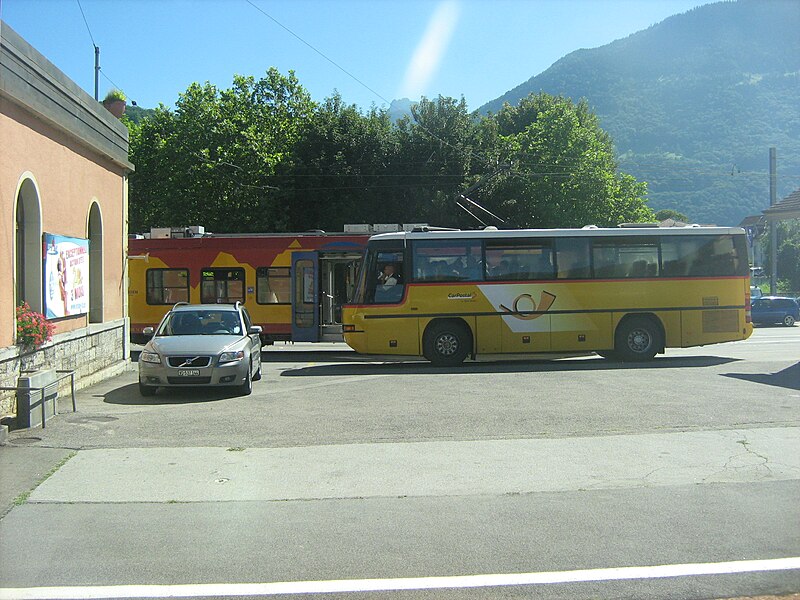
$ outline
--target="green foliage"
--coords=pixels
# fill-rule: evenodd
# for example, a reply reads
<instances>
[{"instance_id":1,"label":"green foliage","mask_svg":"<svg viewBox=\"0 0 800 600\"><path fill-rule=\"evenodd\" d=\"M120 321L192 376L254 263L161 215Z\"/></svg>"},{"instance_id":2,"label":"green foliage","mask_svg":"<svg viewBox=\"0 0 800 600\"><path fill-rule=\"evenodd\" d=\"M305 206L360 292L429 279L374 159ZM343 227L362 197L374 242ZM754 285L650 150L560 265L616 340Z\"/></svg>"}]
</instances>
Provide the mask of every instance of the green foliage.
<instances>
[{"instance_id":1,"label":"green foliage","mask_svg":"<svg viewBox=\"0 0 800 600\"><path fill-rule=\"evenodd\" d=\"M124 122L127 120L135 124L139 124L146 118L148 118L154 115L155 111L154 109L145 109L135 105L130 105L126 107L126 111L121 120Z\"/></svg>"},{"instance_id":2,"label":"green foliage","mask_svg":"<svg viewBox=\"0 0 800 600\"><path fill-rule=\"evenodd\" d=\"M126 101L127 99L126 95L120 90L116 89L113 89L108 92L103 101L103 102L116 101Z\"/></svg>"},{"instance_id":3,"label":"green foliage","mask_svg":"<svg viewBox=\"0 0 800 600\"><path fill-rule=\"evenodd\" d=\"M130 177L130 227L132 231L144 230L152 226L167 226L179 224L202 224L216 232L243 232L261 230L281 231L287 225L286 211L274 192L272 181L277 165L287 159L314 107L309 95L291 71L286 77L273 68L262 78L236 76L231 89L220 91L209 83L202 85L194 83L179 97L174 111L161 106L138 126L130 126L130 156L137 169Z\"/></svg>"},{"instance_id":4,"label":"green foliage","mask_svg":"<svg viewBox=\"0 0 800 600\"><path fill-rule=\"evenodd\" d=\"M411 107L412 115L393 122L389 111L373 108L365 114L335 94L317 106L290 72L286 78L272 68L263 80L236 76L232 89L220 91L210 84L192 84L179 98L174 111L161 106L138 123L126 119L130 134L131 160L137 169L130 177L130 231L145 231L151 227L199 224L214 232L341 230L345 222L396 223L425 222L441 226L473 228L481 224L455 203L460 194L478 182L483 183L469 196L514 226L562 227L653 220L644 200L645 185L618 171L612 142L586 103L544 95L531 96L517 108L506 108L498 115L480 119L469 113L464 98L423 98ZM504 164L514 165L493 178L484 179ZM493 223L484 213L479 218Z\"/></svg>"},{"instance_id":5,"label":"green foliage","mask_svg":"<svg viewBox=\"0 0 800 600\"><path fill-rule=\"evenodd\" d=\"M655 212L655 219L660 222L671 219L685 223L689 223L689 217L682 213L676 210L672 209L662 209Z\"/></svg>"},{"instance_id":6,"label":"green foliage","mask_svg":"<svg viewBox=\"0 0 800 600\"><path fill-rule=\"evenodd\" d=\"M776 228L777 232L777 269L779 293L795 293L800 292L800 219L779 222ZM772 274L771 253L771 238L769 232L762 237L762 249L765 260L765 268L768 273Z\"/></svg>"},{"instance_id":7,"label":"green foliage","mask_svg":"<svg viewBox=\"0 0 800 600\"><path fill-rule=\"evenodd\" d=\"M646 191L645 185L637 182L630 176L618 172L611 139L599 126L597 119L584 100L576 104L566 98L539 94L526 97L515 107L506 104L495 118L500 161L512 165L512 169L494 184L493 194L486 202L494 207L492 212L509 215L514 223L522 227L578 227L590 224L601 226L614 226L622 222L642 222L652 220L653 216L642 199Z\"/></svg>"}]
</instances>

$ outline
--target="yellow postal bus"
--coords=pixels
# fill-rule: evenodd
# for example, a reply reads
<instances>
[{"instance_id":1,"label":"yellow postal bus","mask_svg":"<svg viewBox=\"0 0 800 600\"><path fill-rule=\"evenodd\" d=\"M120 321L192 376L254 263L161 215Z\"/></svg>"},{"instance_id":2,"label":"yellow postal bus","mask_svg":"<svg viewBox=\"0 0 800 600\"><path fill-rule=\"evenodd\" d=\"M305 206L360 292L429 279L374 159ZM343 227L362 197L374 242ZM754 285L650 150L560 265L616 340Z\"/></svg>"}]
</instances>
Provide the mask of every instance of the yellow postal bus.
<instances>
[{"instance_id":1,"label":"yellow postal bus","mask_svg":"<svg viewBox=\"0 0 800 600\"><path fill-rule=\"evenodd\" d=\"M667 347L688 347L746 339L751 335L749 272L745 232L739 228L704 227L662 228L641 226L603 229L442 231L425 230L377 235L370 238L352 302L343 306L344 340L359 353L422 356L437 365L456 365L468 358L487 354L596 352L606 357L629 361L648 361Z\"/></svg>"}]
</instances>

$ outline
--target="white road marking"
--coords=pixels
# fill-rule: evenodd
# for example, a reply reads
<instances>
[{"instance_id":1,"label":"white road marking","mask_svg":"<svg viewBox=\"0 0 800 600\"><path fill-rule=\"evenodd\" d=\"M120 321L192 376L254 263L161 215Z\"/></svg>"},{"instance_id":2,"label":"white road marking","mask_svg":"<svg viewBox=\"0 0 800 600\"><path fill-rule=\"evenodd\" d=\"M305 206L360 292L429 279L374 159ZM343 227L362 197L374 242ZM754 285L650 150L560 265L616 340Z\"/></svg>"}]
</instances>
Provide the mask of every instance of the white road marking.
<instances>
[{"instance_id":1,"label":"white road marking","mask_svg":"<svg viewBox=\"0 0 800 600\"><path fill-rule=\"evenodd\" d=\"M0 600L66 600L122 598L129 599L170 598L208 598L238 596L272 596L294 594L379 592L411 590L456 589L488 587L559 584L733 574L800 569L800 557L774 559L665 565L636 567L621 567L549 572L381 579L367 579L228 584L131 585L0 588Z\"/></svg>"}]
</instances>

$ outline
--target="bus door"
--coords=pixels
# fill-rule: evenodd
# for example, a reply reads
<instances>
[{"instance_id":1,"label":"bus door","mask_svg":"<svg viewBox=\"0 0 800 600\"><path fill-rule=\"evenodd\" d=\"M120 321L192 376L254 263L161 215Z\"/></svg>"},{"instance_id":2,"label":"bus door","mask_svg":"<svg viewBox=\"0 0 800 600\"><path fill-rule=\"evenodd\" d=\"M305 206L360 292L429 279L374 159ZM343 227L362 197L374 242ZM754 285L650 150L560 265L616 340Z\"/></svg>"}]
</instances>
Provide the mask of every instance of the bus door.
<instances>
[{"instance_id":1,"label":"bus door","mask_svg":"<svg viewBox=\"0 0 800 600\"><path fill-rule=\"evenodd\" d=\"M362 260L362 255L358 253L328 252L319 252L320 305L320 341L344 341L342 329L342 307L353 295L358 269Z\"/></svg>"},{"instance_id":2,"label":"bus door","mask_svg":"<svg viewBox=\"0 0 800 600\"><path fill-rule=\"evenodd\" d=\"M306 341L313 342L320 341L320 328L319 257L317 251L307 251L292 253L291 278L291 329L293 341Z\"/></svg>"}]
</instances>

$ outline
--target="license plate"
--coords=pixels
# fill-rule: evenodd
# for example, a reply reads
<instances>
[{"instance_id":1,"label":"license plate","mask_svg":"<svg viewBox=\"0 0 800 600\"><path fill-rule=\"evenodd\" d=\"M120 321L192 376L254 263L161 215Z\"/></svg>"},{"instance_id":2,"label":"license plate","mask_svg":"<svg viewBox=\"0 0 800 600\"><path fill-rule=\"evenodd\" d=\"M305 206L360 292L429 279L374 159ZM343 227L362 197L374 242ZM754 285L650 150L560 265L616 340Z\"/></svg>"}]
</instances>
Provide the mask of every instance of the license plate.
<instances>
[{"instance_id":1,"label":"license plate","mask_svg":"<svg viewBox=\"0 0 800 600\"><path fill-rule=\"evenodd\" d=\"M199 376L200 374L200 370L198 369L179 369L177 373L179 377L180 376L184 376L186 377Z\"/></svg>"}]
</instances>

